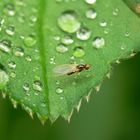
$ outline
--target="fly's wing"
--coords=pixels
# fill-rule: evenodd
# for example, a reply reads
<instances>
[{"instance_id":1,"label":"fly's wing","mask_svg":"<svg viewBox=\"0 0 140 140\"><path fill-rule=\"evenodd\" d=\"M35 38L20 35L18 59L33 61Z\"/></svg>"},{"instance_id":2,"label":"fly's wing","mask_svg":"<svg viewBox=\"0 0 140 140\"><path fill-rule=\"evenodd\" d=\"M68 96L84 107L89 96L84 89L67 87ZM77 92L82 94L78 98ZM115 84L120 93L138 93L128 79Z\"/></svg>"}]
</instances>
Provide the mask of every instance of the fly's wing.
<instances>
[{"instance_id":1,"label":"fly's wing","mask_svg":"<svg viewBox=\"0 0 140 140\"><path fill-rule=\"evenodd\" d=\"M60 65L55 67L53 70L54 74L58 76L65 75L69 74L67 73L75 72L76 70L76 68L77 64L63 64L65 65Z\"/></svg>"}]
</instances>

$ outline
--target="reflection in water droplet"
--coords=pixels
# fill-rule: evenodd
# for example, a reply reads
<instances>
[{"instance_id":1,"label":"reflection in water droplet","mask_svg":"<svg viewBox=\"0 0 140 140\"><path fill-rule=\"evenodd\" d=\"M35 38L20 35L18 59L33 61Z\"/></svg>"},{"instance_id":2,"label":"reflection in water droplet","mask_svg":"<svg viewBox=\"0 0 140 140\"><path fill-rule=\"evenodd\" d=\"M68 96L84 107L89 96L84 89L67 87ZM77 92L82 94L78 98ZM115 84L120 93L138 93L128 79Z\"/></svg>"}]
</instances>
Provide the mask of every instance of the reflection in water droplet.
<instances>
[{"instance_id":1,"label":"reflection in water droplet","mask_svg":"<svg viewBox=\"0 0 140 140\"><path fill-rule=\"evenodd\" d=\"M77 47L74 49L73 56L78 58L79 57L83 57L85 54L85 52L83 48L81 47Z\"/></svg>"},{"instance_id":2,"label":"reflection in water droplet","mask_svg":"<svg viewBox=\"0 0 140 140\"><path fill-rule=\"evenodd\" d=\"M15 8L13 4L7 4L6 6L5 4L3 11L5 15L10 16L14 16L15 14Z\"/></svg>"},{"instance_id":3,"label":"reflection in water droplet","mask_svg":"<svg viewBox=\"0 0 140 140\"><path fill-rule=\"evenodd\" d=\"M93 41L92 44L94 48L99 49L103 48L105 46L105 42L104 38L100 37L96 37Z\"/></svg>"},{"instance_id":4,"label":"reflection in water droplet","mask_svg":"<svg viewBox=\"0 0 140 140\"><path fill-rule=\"evenodd\" d=\"M5 39L5 40L0 41L0 50L6 53L10 53L12 44L11 41Z\"/></svg>"},{"instance_id":5,"label":"reflection in water droplet","mask_svg":"<svg viewBox=\"0 0 140 140\"><path fill-rule=\"evenodd\" d=\"M77 31L77 35L76 33L78 39L83 40L88 40L90 38L91 34L92 33L88 30L90 29L85 28L81 28Z\"/></svg>"},{"instance_id":6,"label":"reflection in water droplet","mask_svg":"<svg viewBox=\"0 0 140 140\"><path fill-rule=\"evenodd\" d=\"M84 1L88 4L92 4L96 3L96 0L86 0Z\"/></svg>"},{"instance_id":7,"label":"reflection in water droplet","mask_svg":"<svg viewBox=\"0 0 140 140\"><path fill-rule=\"evenodd\" d=\"M69 45L73 43L75 41L69 36L65 36L65 37L61 39L61 43L66 44L64 45Z\"/></svg>"},{"instance_id":8,"label":"reflection in water droplet","mask_svg":"<svg viewBox=\"0 0 140 140\"><path fill-rule=\"evenodd\" d=\"M15 49L14 52L15 56L19 57L23 57L24 55L24 49L20 47L19 47Z\"/></svg>"},{"instance_id":9,"label":"reflection in water droplet","mask_svg":"<svg viewBox=\"0 0 140 140\"><path fill-rule=\"evenodd\" d=\"M60 94L64 92L65 91L61 88L59 86L56 90L56 93Z\"/></svg>"},{"instance_id":10,"label":"reflection in water droplet","mask_svg":"<svg viewBox=\"0 0 140 140\"><path fill-rule=\"evenodd\" d=\"M36 40L34 36L32 35L30 35L24 38L24 44L29 47L31 47L36 44Z\"/></svg>"},{"instance_id":11,"label":"reflection in water droplet","mask_svg":"<svg viewBox=\"0 0 140 140\"><path fill-rule=\"evenodd\" d=\"M67 11L63 13L62 13L60 17L58 19L58 24L61 29L66 32L70 33L74 33L75 32L80 28L81 24L78 19L77 16L77 14L73 11Z\"/></svg>"},{"instance_id":12,"label":"reflection in water droplet","mask_svg":"<svg viewBox=\"0 0 140 140\"><path fill-rule=\"evenodd\" d=\"M1 70L0 71L0 89L6 88L5 87L7 84L9 80L9 77L5 71Z\"/></svg>"},{"instance_id":13,"label":"reflection in water droplet","mask_svg":"<svg viewBox=\"0 0 140 140\"><path fill-rule=\"evenodd\" d=\"M95 19L97 16L97 12L93 9L88 9L86 12L86 17L90 19Z\"/></svg>"},{"instance_id":14,"label":"reflection in water droplet","mask_svg":"<svg viewBox=\"0 0 140 140\"><path fill-rule=\"evenodd\" d=\"M34 80L33 87L34 90L39 92L42 91L42 85L41 81L37 81L39 80L35 81Z\"/></svg>"},{"instance_id":15,"label":"reflection in water droplet","mask_svg":"<svg viewBox=\"0 0 140 140\"><path fill-rule=\"evenodd\" d=\"M56 47L56 51L60 53L64 53L68 51L68 49L65 45L61 44L60 44Z\"/></svg>"},{"instance_id":16,"label":"reflection in water droplet","mask_svg":"<svg viewBox=\"0 0 140 140\"><path fill-rule=\"evenodd\" d=\"M15 27L13 26L8 26L5 31L8 35L13 36L15 33Z\"/></svg>"}]
</instances>

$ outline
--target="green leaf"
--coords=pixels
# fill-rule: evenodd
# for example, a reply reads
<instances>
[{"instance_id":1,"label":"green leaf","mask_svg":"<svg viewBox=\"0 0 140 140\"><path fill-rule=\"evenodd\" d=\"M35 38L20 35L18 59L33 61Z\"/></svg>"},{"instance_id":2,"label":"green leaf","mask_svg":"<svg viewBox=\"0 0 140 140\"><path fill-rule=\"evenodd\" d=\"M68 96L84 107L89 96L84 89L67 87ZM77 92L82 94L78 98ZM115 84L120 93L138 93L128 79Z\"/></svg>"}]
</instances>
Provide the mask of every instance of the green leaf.
<instances>
[{"instance_id":1,"label":"green leaf","mask_svg":"<svg viewBox=\"0 0 140 140\"><path fill-rule=\"evenodd\" d=\"M43 121L49 118L51 121L55 121L60 116L61 116L69 121L75 107L79 110L83 96L89 101L90 94L94 92L98 92L105 77L110 75L111 67L111 63L119 63L120 60L132 57L136 52L140 50L140 19L127 6L122 0L113 1L115 0L98 0L93 4L87 4L92 1L64 0L31 0L33 1L25 0L8 0L0 2L0 10L1 8L0 18L0 86L1 92L3 96L8 95L15 107L18 102L31 116L35 113ZM58 66L63 68L64 64L70 64L72 63L82 64L82 63L91 65L90 69L81 71L81 72L70 75L56 76L53 70Z\"/></svg>"}]
</instances>

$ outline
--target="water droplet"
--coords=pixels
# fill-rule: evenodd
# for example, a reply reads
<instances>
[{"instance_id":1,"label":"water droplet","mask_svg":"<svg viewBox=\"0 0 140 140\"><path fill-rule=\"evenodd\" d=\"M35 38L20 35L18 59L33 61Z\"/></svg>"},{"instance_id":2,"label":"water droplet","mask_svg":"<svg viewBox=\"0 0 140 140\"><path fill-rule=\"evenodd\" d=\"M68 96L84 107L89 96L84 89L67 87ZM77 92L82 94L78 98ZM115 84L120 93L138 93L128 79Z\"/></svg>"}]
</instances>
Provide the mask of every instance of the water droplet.
<instances>
[{"instance_id":1,"label":"water droplet","mask_svg":"<svg viewBox=\"0 0 140 140\"><path fill-rule=\"evenodd\" d=\"M93 41L92 44L94 48L99 49L103 48L105 46L105 42L104 38L100 37L96 37Z\"/></svg>"},{"instance_id":2,"label":"water droplet","mask_svg":"<svg viewBox=\"0 0 140 140\"><path fill-rule=\"evenodd\" d=\"M37 16L33 15L30 17L30 21L34 23L37 22Z\"/></svg>"},{"instance_id":3,"label":"water droplet","mask_svg":"<svg viewBox=\"0 0 140 140\"><path fill-rule=\"evenodd\" d=\"M15 69L16 67L16 63L12 61L11 60L8 64L8 67L12 69Z\"/></svg>"},{"instance_id":4,"label":"water droplet","mask_svg":"<svg viewBox=\"0 0 140 140\"><path fill-rule=\"evenodd\" d=\"M96 3L96 0L86 0L84 1L88 4L92 4Z\"/></svg>"},{"instance_id":5,"label":"water droplet","mask_svg":"<svg viewBox=\"0 0 140 140\"><path fill-rule=\"evenodd\" d=\"M74 49L73 56L76 57L83 57L85 54L85 52L83 48L81 47L77 47Z\"/></svg>"},{"instance_id":6,"label":"water droplet","mask_svg":"<svg viewBox=\"0 0 140 140\"><path fill-rule=\"evenodd\" d=\"M32 60L31 55L30 57L29 55L24 58L29 62L33 61Z\"/></svg>"},{"instance_id":7,"label":"water droplet","mask_svg":"<svg viewBox=\"0 0 140 140\"><path fill-rule=\"evenodd\" d=\"M14 71L10 73L10 77L15 78L16 77L16 73Z\"/></svg>"},{"instance_id":8,"label":"water droplet","mask_svg":"<svg viewBox=\"0 0 140 140\"><path fill-rule=\"evenodd\" d=\"M120 9L116 8L113 10L113 15L116 16L118 15L119 10Z\"/></svg>"},{"instance_id":9,"label":"water droplet","mask_svg":"<svg viewBox=\"0 0 140 140\"><path fill-rule=\"evenodd\" d=\"M20 47L19 47L15 49L14 52L15 56L19 57L23 57L24 55L24 49Z\"/></svg>"},{"instance_id":10,"label":"water droplet","mask_svg":"<svg viewBox=\"0 0 140 140\"><path fill-rule=\"evenodd\" d=\"M59 86L56 90L56 93L60 94L64 92L65 91L61 88Z\"/></svg>"},{"instance_id":11,"label":"water droplet","mask_svg":"<svg viewBox=\"0 0 140 140\"><path fill-rule=\"evenodd\" d=\"M61 39L61 43L66 44L64 45L69 45L73 43L75 41L69 36L65 36L65 37Z\"/></svg>"},{"instance_id":12,"label":"water droplet","mask_svg":"<svg viewBox=\"0 0 140 140\"><path fill-rule=\"evenodd\" d=\"M5 31L8 35L13 36L15 33L15 27L13 26L8 26Z\"/></svg>"},{"instance_id":13,"label":"water droplet","mask_svg":"<svg viewBox=\"0 0 140 140\"><path fill-rule=\"evenodd\" d=\"M97 12L93 9L88 9L86 12L86 17L90 19L95 19L97 16Z\"/></svg>"},{"instance_id":14,"label":"water droplet","mask_svg":"<svg viewBox=\"0 0 140 140\"><path fill-rule=\"evenodd\" d=\"M0 89L6 88L5 87L7 84L9 80L9 77L5 71L1 70L0 71Z\"/></svg>"},{"instance_id":15,"label":"water droplet","mask_svg":"<svg viewBox=\"0 0 140 140\"><path fill-rule=\"evenodd\" d=\"M78 30L76 36L77 34L77 38L81 40L88 40L90 38L91 34L92 33L88 30L90 29L84 28L82 28Z\"/></svg>"},{"instance_id":16,"label":"water droplet","mask_svg":"<svg viewBox=\"0 0 140 140\"><path fill-rule=\"evenodd\" d=\"M50 64L55 64L55 57L51 57L50 60Z\"/></svg>"},{"instance_id":17,"label":"water droplet","mask_svg":"<svg viewBox=\"0 0 140 140\"><path fill-rule=\"evenodd\" d=\"M41 92L42 90L42 85L41 81L37 80L38 81L34 81L33 85L33 89L36 91Z\"/></svg>"},{"instance_id":18,"label":"water droplet","mask_svg":"<svg viewBox=\"0 0 140 140\"><path fill-rule=\"evenodd\" d=\"M68 47L64 46L66 45L60 44L56 47L56 51L60 53L64 53L68 51Z\"/></svg>"},{"instance_id":19,"label":"water droplet","mask_svg":"<svg viewBox=\"0 0 140 140\"><path fill-rule=\"evenodd\" d=\"M80 28L81 24L78 19L77 16L77 14L73 11L67 11L63 13L62 13L60 17L58 19L58 24L61 29L66 32L70 33L74 33L75 32Z\"/></svg>"},{"instance_id":20,"label":"water droplet","mask_svg":"<svg viewBox=\"0 0 140 140\"><path fill-rule=\"evenodd\" d=\"M35 45L36 44L36 40L34 36L32 35L30 35L24 38L24 44L29 47L31 47Z\"/></svg>"},{"instance_id":21,"label":"water droplet","mask_svg":"<svg viewBox=\"0 0 140 140\"><path fill-rule=\"evenodd\" d=\"M15 14L15 8L13 4L7 4L6 6L5 4L3 11L5 15L10 16L14 16Z\"/></svg>"},{"instance_id":22,"label":"water droplet","mask_svg":"<svg viewBox=\"0 0 140 140\"><path fill-rule=\"evenodd\" d=\"M101 20L100 22L100 26L105 27L107 26L107 22L105 20Z\"/></svg>"},{"instance_id":23,"label":"water droplet","mask_svg":"<svg viewBox=\"0 0 140 140\"><path fill-rule=\"evenodd\" d=\"M2 27L5 21L4 19L0 19L0 32L2 29Z\"/></svg>"},{"instance_id":24,"label":"water droplet","mask_svg":"<svg viewBox=\"0 0 140 140\"><path fill-rule=\"evenodd\" d=\"M12 44L11 41L5 39L5 40L0 41L0 50L6 53L10 53Z\"/></svg>"},{"instance_id":25,"label":"water droplet","mask_svg":"<svg viewBox=\"0 0 140 140\"><path fill-rule=\"evenodd\" d=\"M26 83L23 85L23 89L25 92L29 92L30 88L28 83Z\"/></svg>"}]
</instances>

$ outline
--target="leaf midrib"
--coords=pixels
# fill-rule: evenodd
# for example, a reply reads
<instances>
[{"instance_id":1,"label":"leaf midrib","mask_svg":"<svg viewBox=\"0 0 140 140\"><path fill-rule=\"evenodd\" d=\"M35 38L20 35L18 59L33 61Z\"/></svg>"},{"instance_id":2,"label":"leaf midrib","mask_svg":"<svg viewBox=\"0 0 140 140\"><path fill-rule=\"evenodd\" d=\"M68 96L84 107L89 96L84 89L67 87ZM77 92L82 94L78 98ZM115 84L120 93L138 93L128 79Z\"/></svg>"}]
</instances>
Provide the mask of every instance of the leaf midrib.
<instances>
[{"instance_id":1,"label":"leaf midrib","mask_svg":"<svg viewBox=\"0 0 140 140\"><path fill-rule=\"evenodd\" d=\"M40 0L39 3L39 11L38 24L37 22L38 28L38 34L39 42L41 45L39 46L39 50L41 62L41 64L43 72L44 88L44 89L46 96L45 100L46 100L47 105L48 109L48 114L49 112L48 116L50 113L49 100L48 83L46 75L47 77L47 70L46 66L47 66L46 60L46 56L45 51L46 51L45 47L45 43L44 28L44 21L45 17L46 5L46 0Z\"/></svg>"}]
</instances>

